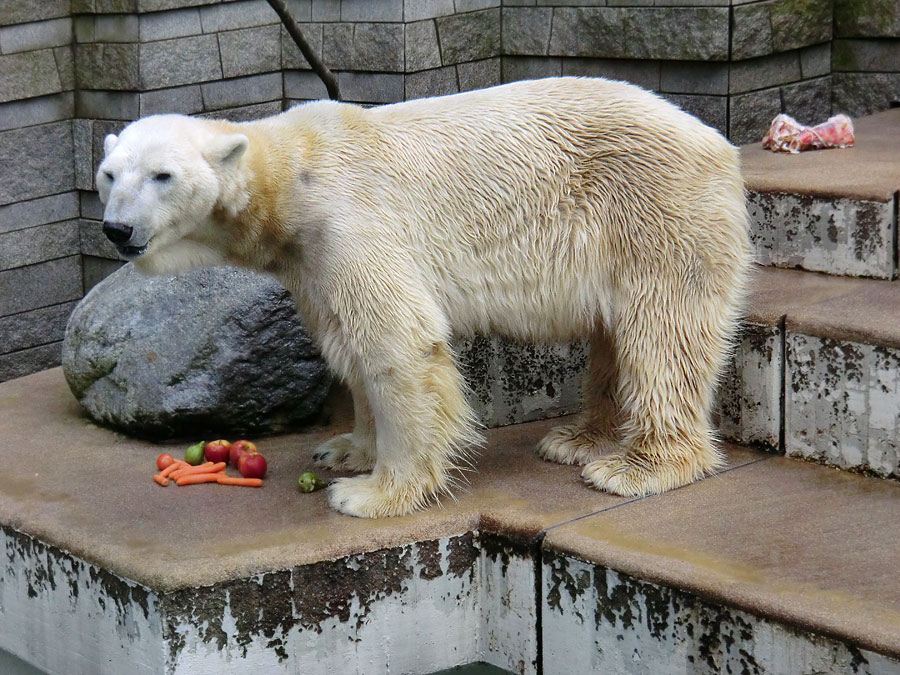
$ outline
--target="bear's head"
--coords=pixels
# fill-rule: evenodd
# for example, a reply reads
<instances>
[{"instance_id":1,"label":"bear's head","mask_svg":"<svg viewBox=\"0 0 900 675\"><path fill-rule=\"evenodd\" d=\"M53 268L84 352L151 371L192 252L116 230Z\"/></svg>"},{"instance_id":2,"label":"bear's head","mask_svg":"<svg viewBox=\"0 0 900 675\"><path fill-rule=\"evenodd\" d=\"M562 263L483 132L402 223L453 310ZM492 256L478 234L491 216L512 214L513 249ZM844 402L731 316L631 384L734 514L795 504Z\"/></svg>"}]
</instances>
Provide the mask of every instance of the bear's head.
<instances>
[{"instance_id":1,"label":"bear's head","mask_svg":"<svg viewBox=\"0 0 900 675\"><path fill-rule=\"evenodd\" d=\"M217 236L215 212L221 210L235 214L247 204L240 162L249 145L247 135L229 132L216 123L179 115L157 115L130 123L118 136L109 134L104 141L105 156L99 167L96 178L101 201L105 204L103 231L124 259L133 260L140 271L152 274L168 274L225 263L224 253L220 248L221 236Z\"/></svg>"}]
</instances>

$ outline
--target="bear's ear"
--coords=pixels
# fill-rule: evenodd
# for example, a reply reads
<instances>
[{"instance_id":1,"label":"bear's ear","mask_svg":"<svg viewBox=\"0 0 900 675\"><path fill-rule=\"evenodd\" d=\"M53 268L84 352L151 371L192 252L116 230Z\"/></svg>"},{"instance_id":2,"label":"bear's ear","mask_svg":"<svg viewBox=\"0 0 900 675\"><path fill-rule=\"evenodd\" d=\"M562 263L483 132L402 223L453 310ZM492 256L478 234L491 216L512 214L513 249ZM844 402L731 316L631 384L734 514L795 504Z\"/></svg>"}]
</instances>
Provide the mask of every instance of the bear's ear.
<instances>
[{"instance_id":1,"label":"bear's ear","mask_svg":"<svg viewBox=\"0 0 900 675\"><path fill-rule=\"evenodd\" d=\"M118 137L113 134L108 134L104 140L104 150L105 156L109 156L114 148L118 141Z\"/></svg>"},{"instance_id":2,"label":"bear's ear","mask_svg":"<svg viewBox=\"0 0 900 675\"><path fill-rule=\"evenodd\" d=\"M249 139L243 134L236 133L217 135L206 153L211 163L223 165L232 164L236 164L247 149L249 145Z\"/></svg>"}]
</instances>

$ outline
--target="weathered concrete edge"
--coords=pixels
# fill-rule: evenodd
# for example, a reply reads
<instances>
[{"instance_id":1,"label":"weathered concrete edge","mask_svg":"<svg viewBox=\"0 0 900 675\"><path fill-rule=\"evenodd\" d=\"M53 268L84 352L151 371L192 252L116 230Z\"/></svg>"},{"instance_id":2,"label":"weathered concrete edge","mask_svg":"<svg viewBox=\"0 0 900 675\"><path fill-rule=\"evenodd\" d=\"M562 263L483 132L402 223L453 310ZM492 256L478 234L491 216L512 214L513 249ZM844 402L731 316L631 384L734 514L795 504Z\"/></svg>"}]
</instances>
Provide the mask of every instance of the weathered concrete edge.
<instances>
[{"instance_id":1,"label":"weathered concrete edge","mask_svg":"<svg viewBox=\"0 0 900 675\"><path fill-rule=\"evenodd\" d=\"M771 622L813 636L835 640L845 644L877 653L900 662L900 635L892 635L892 639L876 640L866 633L843 629L839 626L813 621L792 611L791 605L787 603L781 605L761 599L757 602L738 597L731 593L701 586L700 582L693 582L686 577L677 577L641 569L636 565L617 559L614 550L610 549L605 555L596 560L587 559L582 553L557 544L542 543L542 556L561 555L598 568L607 569L641 582L656 584L695 596L702 601L745 612L759 619Z\"/></svg>"},{"instance_id":2,"label":"weathered concrete edge","mask_svg":"<svg viewBox=\"0 0 900 675\"><path fill-rule=\"evenodd\" d=\"M732 607L671 585L655 583L569 554L546 550L542 558L542 573L544 672L549 675L566 672L634 672L635 658L642 672L695 673L698 660L706 663L711 671L762 674L784 672L784 663L790 663L796 672L840 672L876 675L900 672L900 661L889 656L780 622ZM557 667L561 658L566 658L565 670Z\"/></svg>"}]
</instances>

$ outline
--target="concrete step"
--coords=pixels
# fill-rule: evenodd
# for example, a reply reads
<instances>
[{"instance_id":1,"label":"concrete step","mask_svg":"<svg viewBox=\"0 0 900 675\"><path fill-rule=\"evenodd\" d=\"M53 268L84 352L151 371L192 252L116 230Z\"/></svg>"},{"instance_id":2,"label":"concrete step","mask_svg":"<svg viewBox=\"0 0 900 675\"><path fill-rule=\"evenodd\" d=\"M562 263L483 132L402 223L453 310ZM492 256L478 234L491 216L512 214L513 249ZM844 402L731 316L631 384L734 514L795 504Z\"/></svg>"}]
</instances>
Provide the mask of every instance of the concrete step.
<instances>
[{"instance_id":1,"label":"concrete step","mask_svg":"<svg viewBox=\"0 0 900 675\"><path fill-rule=\"evenodd\" d=\"M900 285L896 282L845 278L797 271L760 268L754 280L747 323L733 360L720 388L720 425L724 438L831 465L895 479L900 477L900 328L897 317L900 306Z\"/></svg>"},{"instance_id":2,"label":"concrete step","mask_svg":"<svg viewBox=\"0 0 900 675\"><path fill-rule=\"evenodd\" d=\"M758 144L742 147L741 154L751 220L751 234L759 264L818 271L838 275L892 279L898 275L897 235L898 191L900 187L900 109L885 112L855 120L857 142L853 148L808 152L792 155L764 150Z\"/></svg>"},{"instance_id":3,"label":"concrete step","mask_svg":"<svg viewBox=\"0 0 900 675\"><path fill-rule=\"evenodd\" d=\"M150 480L156 455L166 449L98 428L83 418L58 369L0 384L0 595L0 647L49 673L83 674L330 673L428 673L479 660L523 674L616 673L900 673L900 589L894 581L900 552L900 485L729 445L729 467L718 476L661 496L630 500L593 491L579 481L579 468L540 462L532 447L554 422L548 420L491 430L467 491L439 507L408 517L371 521L343 517L327 509L324 493L298 494L295 476L310 465L314 445L350 427L346 413L337 409L333 424L300 434L259 440L271 466L264 488L250 490L211 485L161 488Z\"/></svg>"}]
</instances>

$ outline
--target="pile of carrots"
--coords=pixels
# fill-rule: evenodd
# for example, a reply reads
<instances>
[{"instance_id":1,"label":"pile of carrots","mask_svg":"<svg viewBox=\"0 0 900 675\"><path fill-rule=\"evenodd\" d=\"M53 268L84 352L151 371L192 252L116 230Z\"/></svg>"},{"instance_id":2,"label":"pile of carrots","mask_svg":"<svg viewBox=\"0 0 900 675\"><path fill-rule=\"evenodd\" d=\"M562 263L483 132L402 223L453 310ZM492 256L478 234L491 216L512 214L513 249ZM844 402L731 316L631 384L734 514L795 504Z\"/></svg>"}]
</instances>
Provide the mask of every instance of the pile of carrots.
<instances>
[{"instance_id":1,"label":"pile of carrots","mask_svg":"<svg viewBox=\"0 0 900 675\"><path fill-rule=\"evenodd\" d=\"M161 486L167 486L172 479L178 486L182 486L206 483L216 483L224 485L232 485L252 487L259 487L263 484L260 478L239 478L226 475L224 471L227 464L226 462L207 462L194 466L184 461L175 459L171 464L153 476L153 480Z\"/></svg>"}]
</instances>

